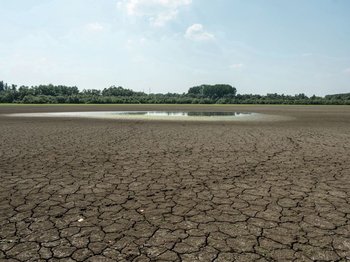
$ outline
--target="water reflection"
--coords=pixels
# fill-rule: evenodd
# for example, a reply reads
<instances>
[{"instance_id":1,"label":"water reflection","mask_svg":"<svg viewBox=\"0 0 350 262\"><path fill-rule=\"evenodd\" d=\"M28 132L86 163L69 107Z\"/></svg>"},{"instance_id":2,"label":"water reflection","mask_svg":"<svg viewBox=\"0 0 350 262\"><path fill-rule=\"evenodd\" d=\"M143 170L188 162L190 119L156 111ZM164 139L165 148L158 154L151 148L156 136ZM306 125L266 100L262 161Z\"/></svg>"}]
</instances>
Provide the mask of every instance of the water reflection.
<instances>
[{"instance_id":1,"label":"water reflection","mask_svg":"<svg viewBox=\"0 0 350 262\"><path fill-rule=\"evenodd\" d=\"M115 112L112 114L119 115L129 115L133 116L137 115L144 116L170 116L191 117L202 117L200 116L206 117L233 116L231 117L240 116L247 116L253 114L253 113L232 112L193 112L163 111L118 111L120 112Z\"/></svg>"},{"instance_id":2,"label":"water reflection","mask_svg":"<svg viewBox=\"0 0 350 262\"><path fill-rule=\"evenodd\" d=\"M227 120L231 121L238 120L254 120L261 119L262 115L257 113L237 112L216 112L208 111L204 112L194 111L90 111L86 112L57 112L35 113L27 113L11 114L8 116L27 117L58 117L81 118L118 119L122 119L157 120L199 120L204 121Z\"/></svg>"}]
</instances>

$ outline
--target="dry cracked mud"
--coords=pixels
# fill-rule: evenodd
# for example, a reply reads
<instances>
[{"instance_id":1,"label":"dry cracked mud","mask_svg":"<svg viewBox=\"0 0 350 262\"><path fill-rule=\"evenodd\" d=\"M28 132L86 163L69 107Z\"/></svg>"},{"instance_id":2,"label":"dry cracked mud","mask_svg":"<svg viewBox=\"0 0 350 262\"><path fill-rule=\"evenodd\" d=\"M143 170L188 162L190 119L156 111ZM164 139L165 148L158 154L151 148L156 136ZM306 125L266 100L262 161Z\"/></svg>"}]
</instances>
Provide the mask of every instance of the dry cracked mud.
<instances>
[{"instance_id":1,"label":"dry cracked mud","mask_svg":"<svg viewBox=\"0 0 350 262\"><path fill-rule=\"evenodd\" d=\"M0 115L0 261L258 261L350 261L350 107L321 107L283 106L247 107L131 106L0 106L0 113L61 111L166 109L179 110L241 110L290 116L295 120L280 122L221 123L94 120L95 119L13 118Z\"/></svg>"}]
</instances>

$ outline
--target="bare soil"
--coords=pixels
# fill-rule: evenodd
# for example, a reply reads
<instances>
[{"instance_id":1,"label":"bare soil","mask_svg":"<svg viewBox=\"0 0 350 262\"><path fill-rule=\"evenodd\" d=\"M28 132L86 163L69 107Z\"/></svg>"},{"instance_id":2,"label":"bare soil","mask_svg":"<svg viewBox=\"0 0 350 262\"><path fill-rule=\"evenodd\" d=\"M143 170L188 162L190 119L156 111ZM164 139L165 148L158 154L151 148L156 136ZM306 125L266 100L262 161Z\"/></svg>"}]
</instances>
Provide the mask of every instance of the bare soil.
<instances>
[{"instance_id":1,"label":"bare soil","mask_svg":"<svg viewBox=\"0 0 350 262\"><path fill-rule=\"evenodd\" d=\"M350 106L169 106L136 105L110 106L0 106L0 113L118 110L191 110L256 112L292 117L290 121L224 122L189 122L133 121L57 118L13 118L0 116L0 261L350 261Z\"/></svg>"}]
</instances>

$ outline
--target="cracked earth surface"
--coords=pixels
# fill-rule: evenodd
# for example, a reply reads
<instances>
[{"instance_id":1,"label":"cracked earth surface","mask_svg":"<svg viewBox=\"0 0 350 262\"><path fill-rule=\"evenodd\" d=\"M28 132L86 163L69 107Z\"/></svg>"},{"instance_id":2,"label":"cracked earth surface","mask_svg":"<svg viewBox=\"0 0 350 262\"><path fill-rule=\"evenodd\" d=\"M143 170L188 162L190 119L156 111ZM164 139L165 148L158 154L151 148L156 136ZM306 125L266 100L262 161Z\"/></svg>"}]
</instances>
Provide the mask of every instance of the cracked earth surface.
<instances>
[{"instance_id":1,"label":"cracked earth surface","mask_svg":"<svg viewBox=\"0 0 350 262\"><path fill-rule=\"evenodd\" d=\"M341 111L319 112L289 110L286 114L295 116L296 120L283 123L226 123L136 122L83 119L19 119L0 117L0 261L264 261L349 261L350 255L350 108ZM0 113L32 109L5 108L0 108ZM50 106L45 110L55 110Z\"/></svg>"}]
</instances>

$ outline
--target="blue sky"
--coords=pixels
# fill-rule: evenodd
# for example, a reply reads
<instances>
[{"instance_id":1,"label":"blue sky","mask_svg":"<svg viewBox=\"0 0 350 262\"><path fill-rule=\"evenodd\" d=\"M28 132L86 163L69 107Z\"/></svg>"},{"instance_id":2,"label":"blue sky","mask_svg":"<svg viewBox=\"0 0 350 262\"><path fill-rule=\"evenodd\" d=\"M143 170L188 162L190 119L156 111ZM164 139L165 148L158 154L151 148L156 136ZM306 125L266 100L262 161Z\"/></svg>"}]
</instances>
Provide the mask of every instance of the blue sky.
<instances>
[{"instance_id":1,"label":"blue sky","mask_svg":"<svg viewBox=\"0 0 350 262\"><path fill-rule=\"evenodd\" d=\"M279 93L292 94L301 93L321 95L335 93L350 92L350 1L346 0L172 0L1 0L0 5L0 80L10 83L33 85L45 83L76 85L81 89L102 89L111 85L118 85L140 91L163 92L185 92L189 87L200 84L228 83L235 86L239 93Z\"/></svg>"}]
</instances>

